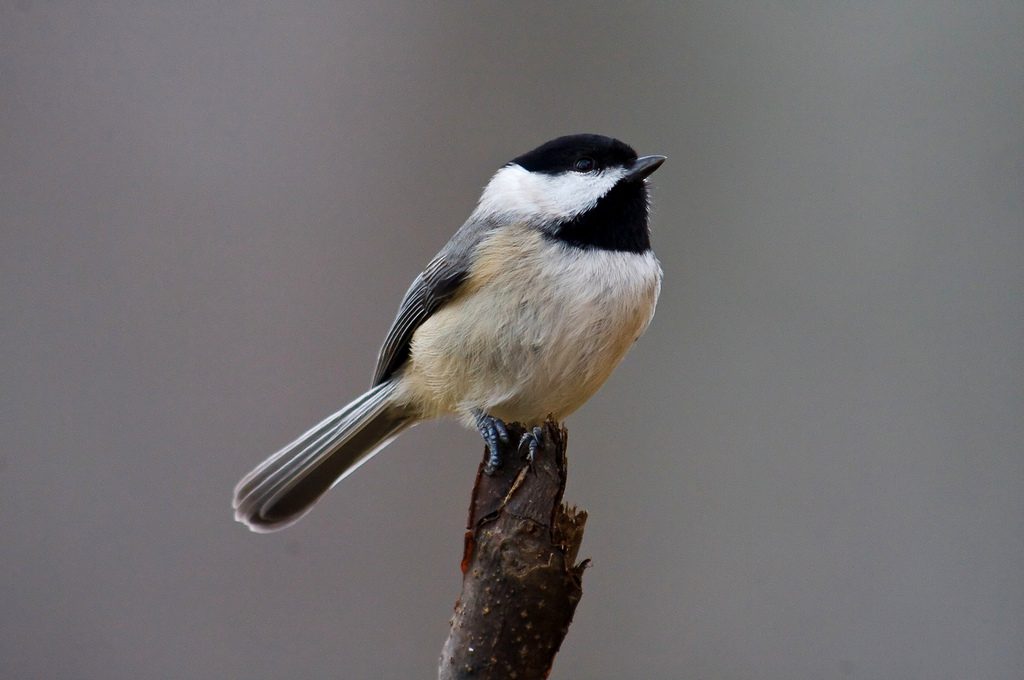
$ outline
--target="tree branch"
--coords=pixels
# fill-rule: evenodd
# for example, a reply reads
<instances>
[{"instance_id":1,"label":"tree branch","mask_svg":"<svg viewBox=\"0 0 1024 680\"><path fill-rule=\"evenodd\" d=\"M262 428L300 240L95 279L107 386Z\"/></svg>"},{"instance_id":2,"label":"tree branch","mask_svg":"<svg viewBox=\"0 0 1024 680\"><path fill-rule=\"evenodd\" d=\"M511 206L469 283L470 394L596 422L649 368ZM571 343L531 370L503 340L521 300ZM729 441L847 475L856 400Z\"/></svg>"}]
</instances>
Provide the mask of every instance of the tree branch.
<instances>
[{"instance_id":1,"label":"tree branch","mask_svg":"<svg viewBox=\"0 0 1024 680\"><path fill-rule=\"evenodd\" d=\"M473 490L462 562L463 586L440 659L439 680L538 679L547 677L582 594L581 576L589 561L575 564L583 535L586 512L561 504L567 476L566 429L551 421L544 424L544 433L532 465L516 447L525 430L517 424L508 425L510 444L502 446L504 465L492 475L485 474L482 461Z\"/></svg>"}]
</instances>

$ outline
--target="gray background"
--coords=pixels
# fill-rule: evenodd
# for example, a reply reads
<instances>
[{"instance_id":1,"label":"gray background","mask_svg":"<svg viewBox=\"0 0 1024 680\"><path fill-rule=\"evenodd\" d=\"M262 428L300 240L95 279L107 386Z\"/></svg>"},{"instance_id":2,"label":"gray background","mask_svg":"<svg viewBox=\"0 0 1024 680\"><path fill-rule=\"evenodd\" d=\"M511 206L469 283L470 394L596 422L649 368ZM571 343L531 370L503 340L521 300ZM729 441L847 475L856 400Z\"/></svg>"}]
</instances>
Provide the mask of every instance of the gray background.
<instances>
[{"instance_id":1,"label":"gray background","mask_svg":"<svg viewBox=\"0 0 1024 680\"><path fill-rule=\"evenodd\" d=\"M331 2L3 2L0 12L0 308L2 449L0 459L0 676L7 678L430 678L458 589L463 520L481 442L452 423L428 424L403 437L286 533L258 537L231 521L231 486L251 465L365 388L380 340L409 281L469 212L485 180L503 161L559 133L597 130L671 159L655 177L654 241L667 276L655 324L600 393L572 419L570 499L592 513L583 551L595 561L554 678L1018 678L1024 675L1024 9L1022 2L783 2L569 7L395 4L358 8Z\"/></svg>"}]
</instances>

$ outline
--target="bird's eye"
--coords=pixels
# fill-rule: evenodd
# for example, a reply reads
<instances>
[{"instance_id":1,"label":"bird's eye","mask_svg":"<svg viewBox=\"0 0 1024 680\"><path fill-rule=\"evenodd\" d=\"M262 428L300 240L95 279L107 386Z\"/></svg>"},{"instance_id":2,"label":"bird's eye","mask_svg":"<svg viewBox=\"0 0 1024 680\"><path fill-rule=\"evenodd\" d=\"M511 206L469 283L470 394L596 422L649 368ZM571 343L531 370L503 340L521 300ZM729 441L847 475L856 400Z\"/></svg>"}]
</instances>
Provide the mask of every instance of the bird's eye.
<instances>
[{"instance_id":1,"label":"bird's eye","mask_svg":"<svg viewBox=\"0 0 1024 680\"><path fill-rule=\"evenodd\" d=\"M578 172L591 172L596 166L594 159L587 157L583 157L575 161L574 166L574 170Z\"/></svg>"}]
</instances>

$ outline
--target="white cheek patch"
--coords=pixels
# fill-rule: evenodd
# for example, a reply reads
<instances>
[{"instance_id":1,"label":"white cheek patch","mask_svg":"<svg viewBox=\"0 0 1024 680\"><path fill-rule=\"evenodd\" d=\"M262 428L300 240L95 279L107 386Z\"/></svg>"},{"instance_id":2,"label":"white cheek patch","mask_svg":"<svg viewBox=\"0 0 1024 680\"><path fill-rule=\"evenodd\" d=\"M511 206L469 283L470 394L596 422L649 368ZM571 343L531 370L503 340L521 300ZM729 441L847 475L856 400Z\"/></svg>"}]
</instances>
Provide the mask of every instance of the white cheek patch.
<instances>
[{"instance_id":1,"label":"white cheek patch","mask_svg":"<svg viewBox=\"0 0 1024 680\"><path fill-rule=\"evenodd\" d=\"M625 174L625 169L620 168L593 173L567 172L555 175L530 172L518 165L513 164L500 169L486 186L474 213L474 217L535 222L559 221L570 219L594 207L599 199L614 187Z\"/></svg>"}]
</instances>

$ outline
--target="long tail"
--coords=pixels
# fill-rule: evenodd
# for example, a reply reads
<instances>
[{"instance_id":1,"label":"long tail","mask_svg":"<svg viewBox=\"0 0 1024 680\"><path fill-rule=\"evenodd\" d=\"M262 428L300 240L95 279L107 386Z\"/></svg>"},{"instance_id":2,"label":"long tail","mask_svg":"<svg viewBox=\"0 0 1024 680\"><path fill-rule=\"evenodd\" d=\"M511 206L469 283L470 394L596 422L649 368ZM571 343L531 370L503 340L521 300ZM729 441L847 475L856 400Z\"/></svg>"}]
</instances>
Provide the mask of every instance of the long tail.
<instances>
[{"instance_id":1,"label":"long tail","mask_svg":"<svg viewBox=\"0 0 1024 680\"><path fill-rule=\"evenodd\" d=\"M326 491L365 462L391 441L403 430L415 424L416 420L408 410L391 402L396 383L386 382L375 387L314 427L262 463L239 482L234 491L235 518L256 532L264 533L282 529L299 520Z\"/></svg>"}]
</instances>

